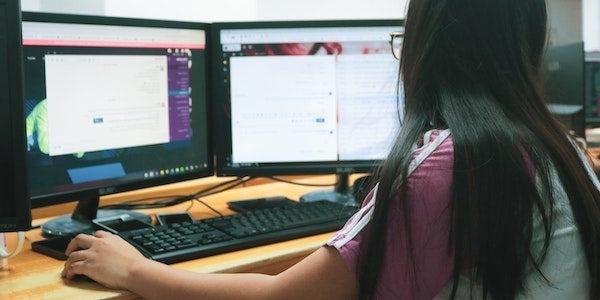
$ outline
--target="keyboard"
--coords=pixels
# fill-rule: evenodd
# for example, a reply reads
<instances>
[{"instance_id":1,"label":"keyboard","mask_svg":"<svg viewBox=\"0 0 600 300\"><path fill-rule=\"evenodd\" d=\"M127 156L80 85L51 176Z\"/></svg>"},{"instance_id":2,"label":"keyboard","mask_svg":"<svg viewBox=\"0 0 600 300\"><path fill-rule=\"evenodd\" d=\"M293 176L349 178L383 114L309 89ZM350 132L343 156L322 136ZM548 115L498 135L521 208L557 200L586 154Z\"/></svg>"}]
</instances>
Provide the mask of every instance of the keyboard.
<instances>
[{"instance_id":1,"label":"keyboard","mask_svg":"<svg viewBox=\"0 0 600 300\"><path fill-rule=\"evenodd\" d=\"M307 203L249 211L228 216L178 223L119 233L119 235L137 248L150 259L165 263L173 263L273 243L336 230L340 229L351 216L356 212L357 208L325 201Z\"/></svg>"}]
</instances>

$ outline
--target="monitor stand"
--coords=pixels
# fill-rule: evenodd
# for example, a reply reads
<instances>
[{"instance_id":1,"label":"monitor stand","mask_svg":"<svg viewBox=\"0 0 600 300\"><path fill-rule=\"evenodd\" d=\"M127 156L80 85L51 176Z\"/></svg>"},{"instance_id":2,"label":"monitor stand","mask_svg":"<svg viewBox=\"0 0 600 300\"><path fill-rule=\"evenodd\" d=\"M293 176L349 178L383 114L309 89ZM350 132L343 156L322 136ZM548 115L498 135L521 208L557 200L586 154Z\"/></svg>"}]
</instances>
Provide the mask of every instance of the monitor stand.
<instances>
[{"instance_id":1,"label":"monitor stand","mask_svg":"<svg viewBox=\"0 0 600 300\"><path fill-rule=\"evenodd\" d=\"M46 237L67 236L73 236L80 233L93 233L96 229L91 220L122 215L128 215L133 218L149 223L151 222L150 217L142 213L125 210L108 210L98 209L99 197L85 199L79 200L77 205L73 213L69 215L64 215L51 220L41 225L42 232Z\"/></svg>"},{"instance_id":2,"label":"monitor stand","mask_svg":"<svg viewBox=\"0 0 600 300\"><path fill-rule=\"evenodd\" d=\"M308 193L300 197L300 202L312 202L324 200L338 203L349 206L357 206L359 205L354 196L351 188L349 182L349 173L339 173L341 174L336 174L337 182L334 189L330 190L322 190Z\"/></svg>"}]
</instances>

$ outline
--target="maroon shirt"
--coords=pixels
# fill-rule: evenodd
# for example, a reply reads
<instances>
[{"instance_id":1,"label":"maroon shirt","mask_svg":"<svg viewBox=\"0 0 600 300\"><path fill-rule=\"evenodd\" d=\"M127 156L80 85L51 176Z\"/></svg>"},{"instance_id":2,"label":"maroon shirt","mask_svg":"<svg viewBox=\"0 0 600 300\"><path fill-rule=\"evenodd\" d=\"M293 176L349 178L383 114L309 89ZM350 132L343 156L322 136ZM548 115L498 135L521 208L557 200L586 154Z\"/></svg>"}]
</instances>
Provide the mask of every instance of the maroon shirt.
<instances>
[{"instance_id":1,"label":"maroon shirt","mask_svg":"<svg viewBox=\"0 0 600 300\"><path fill-rule=\"evenodd\" d=\"M453 145L451 136L444 132L438 130L426 133L423 146L415 150L413 159L418 165L408 177L406 199L400 199L399 195L393 198L389 208L385 251L382 268L376 288L374 299L433 299L450 282L453 270L453 250L449 244L450 213L453 173ZM369 209L375 202L376 188L366 198L363 207L327 245L337 248L351 273L357 274L357 265L364 229L368 225ZM406 222L400 209L400 200L412 210L410 218L414 263L415 269L409 259L406 246L406 238L403 233Z\"/></svg>"}]
</instances>

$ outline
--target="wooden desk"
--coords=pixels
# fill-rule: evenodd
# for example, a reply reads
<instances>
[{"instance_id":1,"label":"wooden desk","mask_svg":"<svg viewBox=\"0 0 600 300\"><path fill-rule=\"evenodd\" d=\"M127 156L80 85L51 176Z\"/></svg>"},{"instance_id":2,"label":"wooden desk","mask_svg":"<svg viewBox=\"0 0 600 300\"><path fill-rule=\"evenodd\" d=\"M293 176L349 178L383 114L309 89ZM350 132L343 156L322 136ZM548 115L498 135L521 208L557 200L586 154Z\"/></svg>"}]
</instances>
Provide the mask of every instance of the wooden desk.
<instances>
[{"instance_id":1,"label":"wooden desk","mask_svg":"<svg viewBox=\"0 0 600 300\"><path fill-rule=\"evenodd\" d=\"M31 251L31 242L42 239L40 229L30 231L26 235L27 241L23 252L10 261L9 271L0 271L0 299L133 299L138 297L126 291L116 291L107 289L93 282L81 281L63 281L59 275L64 262ZM286 269L317 249L333 234L329 233L223 254L176 264L172 267L190 271L207 273L226 272L255 272L267 274L276 274ZM203 198L221 212L225 214L232 214L227 208L226 202L232 200L255 198L268 196L283 195L296 200L303 194L318 188L300 186L281 183L267 183L259 185L235 189L215 195ZM195 218L205 218L215 216L211 211L197 203L190 210ZM164 209L144 210L145 213L152 214L159 212L179 212L187 209L190 204L185 203L180 205ZM318 176L297 180L306 183L326 183L335 181L334 176ZM40 219L34 223L39 224L46 219Z\"/></svg>"}]
</instances>

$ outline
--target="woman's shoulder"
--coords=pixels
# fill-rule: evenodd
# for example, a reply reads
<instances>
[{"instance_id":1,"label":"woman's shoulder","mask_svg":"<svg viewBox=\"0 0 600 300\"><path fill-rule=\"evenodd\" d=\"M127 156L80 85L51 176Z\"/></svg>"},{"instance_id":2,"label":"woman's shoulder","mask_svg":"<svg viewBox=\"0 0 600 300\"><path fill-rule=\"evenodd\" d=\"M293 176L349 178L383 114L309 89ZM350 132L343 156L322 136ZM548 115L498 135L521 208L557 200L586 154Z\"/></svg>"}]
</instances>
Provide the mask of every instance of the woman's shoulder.
<instances>
[{"instance_id":1,"label":"woman's shoulder","mask_svg":"<svg viewBox=\"0 0 600 300\"><path fill-rule=\"evenodd\" d=\"M406 183L406 194L404 194L408 203L412 204L416 215L425 220L434 219L438 218L445 210L449 205L451 201L452 189L454 174L454 150L452 137L448 130L436 130L425 134L423 146L415 150L411 168Z\"/></svg>"},{"instance_id":2,"label":"woman's shoulder","mask_svg":"<svg viewBox=\"0 0 600 300\"><path fill-rule=\"evenodd\" d=\"M454 155L454 147L452 135L449 130L434 129L426 132L423 137L422 145L413 151L413 163L414 171L410 173L419 173L431 171L453 171Z\"/></svg>"}]
</instances>

